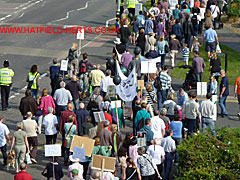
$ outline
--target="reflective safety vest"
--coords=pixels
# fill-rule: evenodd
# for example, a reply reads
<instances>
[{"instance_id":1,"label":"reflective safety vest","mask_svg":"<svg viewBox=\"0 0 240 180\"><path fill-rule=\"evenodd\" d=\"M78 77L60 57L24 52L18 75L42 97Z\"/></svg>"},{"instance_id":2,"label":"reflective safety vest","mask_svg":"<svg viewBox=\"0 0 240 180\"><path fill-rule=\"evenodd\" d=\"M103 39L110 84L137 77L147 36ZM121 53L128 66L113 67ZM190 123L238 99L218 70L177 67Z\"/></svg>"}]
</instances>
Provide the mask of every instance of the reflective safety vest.
<instances>
[{"instance_id":1,"label":"reflective safety vest","mask_svg":"<svg viewBox=\"0 0 240 180\"><path fill-rule=\"evenodd\" d=\"M124 0L120 0L120 6L124 6L124 2L123 4ZM126 1L127 0L125 0L125 1Z\"/></svg>"},{"instance_id":2,"label":"reflective safety vest","mask_svg":"<svg viewBox=\"0 0 240 180\"><path fill-rule=\"evenodd\" d=\"M14 74L13 70L6 67L7 68L1 68L0 71L0 85L9 86L12 84L12 79L14 75Z\"/></svg>"},{"instance_id":3,"label":"reflective safety vest","mask_svg":"<svg viewBox=\"0 0 240 180\"><path fill-rule=\"evenodd\" d=\"M31 89L38 89L37 84L37 78L41 75L37 72L36 71L33 75L30 71L29 73L29 79L27 80L32 81L33 81L33 86L32 84Z\"/></svg>"},{"instance_id":4,"label":"reflective safety vest","mask_svg":"<svg viewBox=\"0 0 240 180\"><path fill-rule=\"evenodd\" d=\"M127 0L127 6L128 4L127 8L135 8L135 4L139 3L138 2L137 0Z\"/></svg>"}]
</instances>

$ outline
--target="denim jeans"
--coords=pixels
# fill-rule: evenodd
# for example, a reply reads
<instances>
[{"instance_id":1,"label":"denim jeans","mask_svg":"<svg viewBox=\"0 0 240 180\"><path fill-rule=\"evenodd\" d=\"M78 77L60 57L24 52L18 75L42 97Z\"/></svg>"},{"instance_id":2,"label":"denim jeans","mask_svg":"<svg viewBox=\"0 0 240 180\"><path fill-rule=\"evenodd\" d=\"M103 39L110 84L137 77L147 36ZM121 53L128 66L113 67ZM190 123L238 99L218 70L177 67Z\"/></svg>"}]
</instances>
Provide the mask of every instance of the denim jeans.
<instances>
[{"instance_id":1,"label":"denim jeans","mask_svg":"<svg viewBox=\"0 0 240 180\"><path fill-rule=\"evenodd\" d=\"M175 142L176 146L180 145L181 141L181 138L173 138L173 139ZM174 158L174 162L177 163L178 159L178 153L177 151Z\"/></svg>"},{"instance_id":2,"label":"denim jeans","mask_svg":"<svg viewBox=\"0 0 240 180\"><path fill-rule=\"evenodd\" d=\"M202 73L199 73L195 74L197 82L201 82L202 78Z\"/></svg>"},{"instance_id":3,"label":"denim jeans","mask_svg":"<svg viewBox=\"0 0 240 180\"><path fill-rule=\"evenodd\" d=\"M81 74L79 78L79 82L81 87L82 87L84 93L85 92L86 93L88 89L88 80L89 82L88 75L86 74Z\"/></svg>"},{"instance_id":4,"label":"denim jeans","mask_svg":"<svg viewBox=\"0 0 240 180\"><path fill-rule=\"evenodd\" d=\"M7 144L3 145L5 146L0 147L2 153L4 165L7 165Z\"/></svg>"},{"instance_id":5,"label":"denim jeans","mask_svg":"<svg viewBox=\"0 0 240 180\"><path fill-rule=\"evenodd\" d=\"M191 119L185 118L186 122L186 126L188 130L187 134L188 136L193 134L193 131L195 127L196 123L196 119Z\"/></svg>"},{"instance_id":6,"label":"denim jeans","mask_svg":"<svg viewBox=\"0 0 240 180\"><path fill-rule=\"evenodd\" d=\"M75 111L78 109L79 109L79 99L75 99L77 100L73 100L72 103L73 106Z\"/></svg>"},{"instance_id":7,"label":"denim jeans","mask_svg":"<svg viewBox=\"0 0 240 180\"><path fill-rule=\"evenodd\" d=\"M67 109L67 106L64 106L56 105L56 115L58 120L58 124L60 124L60 120L61 112Z\"/></svg>"},{"instance_id":8,"label":"denim jeans","mask_svg":"<svg viewBox=\"0 0 240 180\"><path fill-rule=\"evenodd\" d=\"M165 102L163 101L167 100L167 98L168 90L158 90L157 93L158 107L159 112L161 110L161 106L162 102Z\"/></svg>"},{"instance_id":9,"label":"denim jeans","mask_svg":"<svg viewBox=\"0 0 240 180\"><path fill-rule=\"evenodd\" d=\"M196 25L193 25L194 32L193 34L196 38L198 34L199 24L194 24Z\"/></svg>"},{"instance_id":10,"label":"denim jeans","mask_svg":"<svg viewBox=\"0 0 240 180\"><path fill-rule=\"evenodd\" d=\"M165 64L165 62L166 54L159 54L159 55L161 58L161 68L163 71L163 68Z\"/></svg>"},{"instance_id":11,"label":"denim jeans","mask_svg":"<svg viewBox=\"0 0 240 180\"><path fill-rule=\"evenodd\" d=\"M168 180L171 173L172 166L173 160L173 154L168 152L165 152L165 156L164 167L164 180Z\"/></svg>"},{"instance_id":12,"label":"denim jeans","mask_svg":"<svg viewBox=\"0 0 240 180\"><path fill-rule=\"evenodd\" d=\"M215 129L214 120L211 118L202 117L202 133L204 130L205 129L208 127L210 127L212 134L213 135L215 135Z\"/></svg>"},{"instance_id":13,"label":"denim jeans","mask_svg":"<svg viewBox=\"0 0 240 180\"><path fill-rule=\"evenodd\" d=\"M190 45L192 44L190 44L191 42L191 35L187 34L185 36L185 42L188 46L188 48L192 48L191 47Z\"/></svg>"},{"instance_id":14,"label":"denim jeans","mask_svg":"<svg viewBox=\"0 0 240 180\"><path fill-rule=\"evenodd\" d=\"M226 110L226 102L227 96L221 96L223 97L219 98L219 105L221 109L221 114L223 115L227 115L228 113Z\"/></svg>"},{"instance_id":15,"label":"denim jeans","mask_svg":"<svg viewBox=\"0 0 240 180\"><path fill-rule=\"evenodd\" d=\"M33 98L37 99L38 91L38 89L31 89L31 93Z\"/></svg>"}]
</instances>

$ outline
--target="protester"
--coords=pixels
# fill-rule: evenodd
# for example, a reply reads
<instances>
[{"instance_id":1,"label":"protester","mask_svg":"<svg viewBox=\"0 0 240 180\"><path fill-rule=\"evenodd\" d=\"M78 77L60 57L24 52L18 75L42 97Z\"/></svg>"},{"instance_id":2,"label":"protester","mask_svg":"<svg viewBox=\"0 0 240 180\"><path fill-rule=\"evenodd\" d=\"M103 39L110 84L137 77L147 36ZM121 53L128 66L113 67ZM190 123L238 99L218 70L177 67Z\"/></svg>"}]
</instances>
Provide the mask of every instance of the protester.
<instances>
[{"instance_id":1,"label":"protester","mask_svg":"<svg viewBox=\"0 0 240 180\"><path fill-rule=\"evenodd\" d=\"M90 116L86 116L85 121L85 122L81 124L81 129L80 134L84 136L85 135L91 136L90 135L89 130L94 127L92 123L91 124L92 120Z\"/></svg>"},{"instance_id":2,"label":"protester","mask_svg":"<svg viewBox=\"0 0 240 180\"><path fill-rule=\"evenodd\" d=\"M143 95L147 97L147 104L150 104L154 110L154 103L156 102L155 98L155 94L153 90L153 86L149 83L147 84L146 85L146 91L144 91Z\"/></svg>"},{"instance_id":3,"label":"protester","mask_svg":"<svg viewBox=\"0 0 240 180\"><path fill-rule=\"evenodd\" d=\"M93 139L95 140L95 142L92 153L92 156L95 155L99 155L109 157L110 157L112 153L111 149L112 151L112 147L111 145L107 146L101 146L100 143L100 139L101 138L97 137ZM90 160L90 162L92 161L92 157L88 160Z\"/></svg>"},{"instance_id":4,"label":"protester","mask_svg":"<svg viewBox=\"0 0 240 180\"><path fill-rule=\"evenodd\" d=\"M50 83L52 91L51 92L51 96L53 96L58 86L57 82L58 82L57 80L60 74L60 67L57 63L57 59L55 57L53 60L53 65L51 65L49 69L50 73L50 78L51 82Z\"/></svg>"},{"instance_id":5,"label":"protester","mask_svg":"<svg viewBox=\"0 0 240 180\"><path fill-rule=\"evenodd\" d=\"M167 109L167 113L166 115L170 120L171 122L174 118L174 113L177 105L173 100L174 96L173 98L173 94L168 94L167 99L168 100L164 101L163 105L164 106L162 107Z\"/></svg>"},{"instance_id":6,"label":"protester","mask_svg":"<svg viewBox=\"0 0 240 180\"><path fill-rule=\"evenodd\" d=\"M214 76L218 83L218 79L220 75L221 67L221 62L219 58L217 57L216 52L212 52L212 56L211 57L209 69L211 72L211 76Z\"/></svg>"},{"instance_id":7,"label":"protester","mask_svg":"<svg viewBox=\"0 0 240 180\"><path fill-rule=\"evenodd\" d=\"M220 16L220 11L218 5L217 7L217 2L213 2L211 6L210 7L211 13L213 17L214 21L213 19L213 25L215 31L216 29L216 24L218 16L219 14Z\"/></svg>"},{"instance_id":8,"label":"protester","mask_svg":"<svg viewBox=\"0 0 240 180\"><path fill-rule=\"evenodd\" d=\"M174 68L177 57L176 57L178 52L180 49L180 43L178 39L176 39L176 35L174 34L172 34L171 37L171 39L169 43L170 53L169 53L171 61L171 67Z\"/></svg>"},{"instance_id":9,"label":"protester","mask_svg":"<svg viewBox=\"0 0 240 180\"><path fill-rule=\"evenodd\" d=\"M53 109L52 107L48 107L48 115L44 116L43 121L43 126L45 130L46 144L55 144L56 142L57 135L58 121L56 116L54 115L53 114Z\"/></svg>"},{"instance_id":10,"label":"protester","mask_svg":"<svg viewBox=\"0 0 240 180\"><path fill-rule=\"evenodd\" d=\"M159 41L157 43L157 51L159 55L161 58L161 69L163 70L165 65L165 61L166 55L168 52L166 52L166 48L167 50L166 45L169 49L169 45L168 43L164 38L164 36L160 36Z\"/></svg>"},{"instance_id":11,"label":"protester","mask_svg":"<svg viewBox=\"0 0 240 180\"><path fill-rule=\"evenodd\" d=\"M40 74L38 72L38 66L36 65L32 65L32 66L26 80L27 83L28 81L28 87L26 88L31 89L32 97L34 97L36 100L40 86L39 88L39 80Z\"/></svg>"},{"instance_id":12,"label":"protester","mask_svg":"<svg viewBox=\"0 0 240 180\"><path fill-rule=\"evenodd\" d=\"M3 123L3 119L4 119L2 115L0 115L0 133L1 131L0 136L0 148L2 153L3 159L3 165L6 166L7 164L7 142L9 145L10 141L10 135L9 137L10 132L7 126Z\"/></svg>"},{"instance_id":13,"label":"protester","mask_svg":"<svg viewBox=\"0 0 240 180\"><path fill-rule=\"evenodd\" d=\"M119 107L115 108L117 107L113 108L112 107L110 114L112 115L113 121L115 121L116 124L117 122L117 115L118 113L119 126L120 130L121 128L125 128L125 123L126 125L125 120L123 108Z\"/></svg>"},{"instance_id":14,"label":"protester","mask_svg":"<svg viewBox=\"0 0 240 180\"><path fill-rule=\"evenodd\" d=\"M226 100L229 94L229 80L227 76L226 75L224 70L221 70L220 73L220 75L222 78L220 85L219 98L219 105L221 109L221 114L220 114L222 118L223 118L228 115L228 113L226 109Z\"/></svg>"},{"instance_id":15,"label":"protester","mask_svg":"<svg viewBox=\"0 0 240 180\"><path fill-rule=\"evenodd\" d=\"M188 95L181 87L177 93L177 105L181 106L182 108L182 110L185 104L188 100Z\"/></svg>"},{"instance_id":16,"label":"protester","mask_svg":"<svg viewBox=\"0 0 240 180\"><path fill-rule=\"evenodd\" d=\"M199 31L198 32L201 36L202 33L204 20L205 16L206 8L204 3L202 2L200 5L200 9L199 7L200 11L199 15L201 19L201 21L199 23Z\"/></svg>"},{"instance_id":17,"label":"protester","mask_svg":"<svg viewBox=\"0 0 240 180\"><path fill-rule=\"evenodd\" d=\"M42 111L42 113L44 116L48 114L48 108L51 107L52 107L54 112L55 112L55 104L53 99L52 96L48 95L48 93L47 89L44 88L42 91L41 103L39 107L38 105L38 109L41 109ZM41 125L41 122L40 123ZM41 127L40 128L41 130Z\"/></svg>"},{"instance_id":18,"label":"protester","mask_svg":"<svg viewBox=\"0 0 240 180\"><path fill-rule=\"evenodd\" d=\"M149 118L151 118L150 115L146 110L147 105L146 103L142 103L141 106L142 109L138 111L134 120L135 122L135 128L137 131L141 129L145 124L145 121L147 118L151 119ZM141 122L143 120L141 119L145 120L143 122ZM140 121L141 123L140 125Z\"/></svg>"},{"instance_id":19,"label":"protester","mask_svg":"<svg viewBox=\"0 0 240 180\"><path fill-rule=\"evenodd\" d=\"M96 68L97 68L96 70L92 70L89 75L91 82L92 88L93 90L97 87L101 88L100 87L101 81L105 76L103 72L101 70L101 66L99 63Z\"/></svg>"},{"instance_id":20,"label":"protester","mask_svg":"<svg viewBox=\"0 0 240 180\"><path fill-rule=\"evenodd\" d=\"M139 130L139 132L145 132L146 134L146 141L148 147L150 145L153 144L153 138L154 134L150 127L151 127L151 119L147 118L146 120L145 118L145 123L144 127Z\"/></svg>"},{"instance_id":21,"label":"protester","mask_svg":"<svg viewBox=\"0 0 240 180\"><path fill-rule=\"evenodd\" d=\"M71 180L77 179L74 177L79 177L81 179L83 178L82 173L83 175L83 167L80 163L79 164L80 160L79 158L73 158L72 154L70 157L69 155L69 159L72 163L68 168L68 176L70 179Z\"/></svg>"},{"instance_id":22,"label":"protester","mask_svg":"<svg viewBox=\"0 0 240 180\"><path fill-rule=\"evenodd\" d=\"M109 86L112 86L110 85L114 86L113 79L111 76L111 70L107 69L109 70L106 70L105 76L106 77L102 78L100 86L101 90L101 91L103 98L107 95L107 93ZM128 64L125 65L128 66ZM132 61L132 58L131 59Z\"/></svg>"},{"instance_id":23,"label":"protester","mask_svg":"<svg viewBox=\"0 0 240 180\"><path fill-rule=\"evenodd\" d=\"M145 47L146 52L151 51L149 50L154 50L154 48L156 45L155 33L153 32L149 32L149 36L146 41L146 49Z\"/></svg>"},{"instance_id":24,"label":"protester","mask_svg":"<svg viewBox=\"0 0 240 180\"><path fill-rule=\"evenodd\" d=\"M125 47L125 49L128 49L131 37L131 32L129 27L128 26L129 23L127 18L124 22L124 25L120 28L119 32L120 30L120 38L121 42Z\"/></svg>"},{"instance_id":25,"label":"protester","mask_svg":"<svg viewBox=\"0 0 240 180\"><path fill-rule=\"evenodd\" d=\"M207 91L213 95L217 95L218 83L215 78L216 77L212 76L210 78L210 82L208 82Z\"/></svg>"},{"instance_id":26,"label":"protester","mask_svg":"<svg viewBox=\"0 0 240 180\"><path fill-rule=\"evenodd\" d=\"M160 139L164 137L165 133L165 125L164 121L160 118L159 113L159 111L157 110L154 111L154 115L151 119L151 129L154 134L153 139L160 138Z\"/></svg>"},{"instance_id":27,"label":"protester","mask_svg":"<svg viewBox=\"0 0 240 180\"><path fill-rule=\"evenodd\" d=\"M30 176L26 171L27 169L27 165L25 163L21 163L20 165L20 169L21 171L14 176L14 180L32 180L31 174Z\"/></svg>"},{"instance_id":28,"label":"protester","mask_svg":"<svg viewBox=\"0 0 240 180\"><path fill-rule=\"evenodd\" d=\"M239 113L237 114L239 118L240 116L240 77L239 77L235 80L234 87L234 97L238 99L239 107Z\"/></svg>"},{"instance_id":29,"label":"protester","mask_svg":"<svg viewBox=\"0 0 240 180\"><path fill-rule=\"evenodd\" d=\"M81 51L77 49L78 44L74 42L72 45L73 46L69 49L68 58L70 65L69 78L72 78L73 75L77 75L78 71L78 59L76 59L80 56L81 52Z\"/></svg>"},{"instance_id":30,"label":"protester","mask_svg":"<svg viewBox=\"0 0 240 180\"><path fill-rule=\"evenodd\" d=\"M199 57L199 53L200 52L196 51L194 52L194 56L192 64L192 68L194 71L194 73L196 77L197 82L201 82L202 80L202 76L205 66L206 66L204 61L203 58Z\"/></svg>"},{"instance_id":31,"label":"protester","mask_svg":"<svg viewBox=\"0 0 240 180\"><path fill-rule=\"evenodd\" d=\"M105 120L107 121L104 121L103 126L104 127L100 133L100 145L103 146L108 146L112 145L111 146L113 145L112 140L112 135L111 131L108 130L109 124L110 124L109 121Z\"/></svg>"},{"instance_id":32,"label":"protester","mask_svg":"<svg viewBox=\"0 0 240 180\"><path fill-rule=\"evenodd\" d=\"M124 172L125 176L124 179L128 179L131 178L131 180L136 180L141 179L141 176L139 170L136 166L132 159L131 158L127 158L126 160L127 166L125 169L125 174Z\"/></svg>"},{"instance_id":33,"label":"protester","mask_svg":"<svg viewBox=\"0 0 240 180\"><path fill-rule=\"evenodd\" d=\"M23 127L23 123L17 123L17 131L15 131L13 135L12 142L10 150L10 154L14 153L13 152L13 148L14 146L15 154L15 161L16 173L20 172L19 171L19 165L24 162L26 152L29 153L30 153L30 150L28 142L27 135L25 131L22 131Z\"/></svg>"},{"instance_id":34,"label":"protester","mask_svg":"<svg viewBox=\"0 0 240 180\"><path fill-rule=\"evenodd\" d=\"M139 36L137 38L136 42L136 46L140 47L141 49L141 55L144 56L145 47L146 41L145 35L145 31L146 30L142 29L141 28Z\"/></svg>"},{"instance_id":35,"label":"protester","mask_svg":"<svg viewBox=\"0 0 240 180\"><path fill-rule=\"evenodd\" d=\"M83 104L82 101L79 105L79 110L78 108L75 112L77 119L78 131L78 135L85 135L81 133L83 133L82 127L85 122L86 122L86 118L89 117L89 113L85 108L84 102ZM91 121L91 116L90 118L90 123ZM85 133L87 132L85 131L84 131Z\"/></svg>"},{"instance_id":36,"label":"protester","mask_svg":"<svg viewBox=\"0 0 240 180\"><path fill-rule=\"evenodd\" d=\"M181 46L182 48L182 41L183 37L184 33L183 35L183 29L181 23L180 25L180 20L178 19L176 19L175 23L172 27L172 34L175 34L177 39L179 40Z\"/></svg>"},{"instance_id":37,"label":"protester","mask_svg":"<svg viewBox=\"0 0 240 180\"><path fill-rule=\"evenodd\" d=\"M154 28L154 24L152 20L152 16L150 14L146 17L148 17L145 22L145 35L149 35L149 33L152 33Z\"/></svg>"},{"instance_id":38,"label":"protester","mask_svg":"<svg viewBox=\"0 0 240 180\"><path fill-rule=\"evenodd\" d=\"M179 19L179 15L181 11L180 11L179 7L180 8L179 4L176 4L175 9L173 9L173 15L175 20L178 19Z\"/></svg>"},{"instance_id":39,"label":"protester","mask_svg":"<svg viewBox=\"0 0 240 180\"><path fill-rule=\"evenodd\" d=\"M38 127L38 126L35 120L31 118L33 117L33 116L31 112L27 112L27 119L25 120L23 120L23 127L27 135L28 145L29 143L29 148L30 150L32 146L33 147L31 153L30 152L31 161L36 164L37 163L36 158L38 146L38 137L36 131L37 133Z\"/></svg>"},{"instance_id":40,"label":"protester","mask_svg":"<svg viewBox=\"0 0 240 180\"><path fill-rule=\"evenodd\" d=\"M190 45L191 40L191 36L195 35L194 34L193 25L192 23L189 15L187 15L186 18L185 22L183 24L183 31L185 39L185 43L186 43L188 48L192 47Z\"/></svg>"},{"instance_id":41,"label":"protester","mask_svg":"<svg viewBox=\"0 0 240 180\"><path fill-rule=\"evenodd\" d=\"M53 158L53 162L48 163L42 173L43 176L47 177L48 180L52 179L53 177L57 180L60 180L64 175L62 170L62 166L58 163L58 157L53 157L52 160ZM53 169L53 165L54 167L54 172Z\"/></svg>"},{"instance_id":42,"label":"protester","mask_svg":"<svg viewBox=\"0 0 240 180\"><path fill-rule=\"evenodd\" d=\"M1 95L1 99L2 111L4 111L8 109L9 108L8 99L9 101L10 89L12 84L12 80L14 76L14 72L13 70L9 68L9 61L7 60L5 60L3 64L3 68L0 69L0 79Z\"/></svg>"}]
</instances>

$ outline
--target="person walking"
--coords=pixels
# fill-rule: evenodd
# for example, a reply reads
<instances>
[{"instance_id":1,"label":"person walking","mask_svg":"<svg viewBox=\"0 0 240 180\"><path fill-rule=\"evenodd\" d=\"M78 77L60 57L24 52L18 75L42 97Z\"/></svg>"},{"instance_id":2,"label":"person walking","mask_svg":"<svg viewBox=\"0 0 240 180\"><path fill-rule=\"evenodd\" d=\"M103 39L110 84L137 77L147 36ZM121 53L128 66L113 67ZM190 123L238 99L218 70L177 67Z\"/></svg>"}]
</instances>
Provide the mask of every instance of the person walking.
<instances>
[{"instance_id":1,"label":"person walking","mask_svg":"<svg viewBox=\"0 0 240 180\"><path fill-rule=\"evenodd\" d=\"M217 83L220 75L221 67L221 61L217 56L216 52L212 52L212 54L210 62L209 71L211 72L211 76L214 76L217 81Z\"/></svg>"},{"instance_id":2,"label":"person walking","mask_svg":"<svg viewBox=\"0 0 240 180\"><path fill-rule=\"evenodd\" d=\"M170 53L169 53L171 61L171 67L174 68L176 60L176 56L178 52L180 49L180 43L178 39L176 39L176 35L174 34L172 34L171 37L170 44L169 42Z\"/></svg>"},{"instance_id":3,"label":"person walking","mask_svg":"<svg viewBox=\"0 0 240 180\"><path fill-rule=\"evenodd\" d=\"M97 87L99 87L100 89L101 81L105 76L101 69L101 65L99 64L97 64L97 68L96 70L92 70L89 76L91 81L92 89L93 90Z\"/></svg>"},{"instance_id":4,"label":"person walking","mask_svg":"<svg viewBox=\"0 0 240 180\"><path fill-rule=\"evenodd\" d=\"M78 71L78 67L79 63L77 58L80 56L81 52L82 51L78 50L77 49L78 44L75 42L71 45L73 46L69 49L68 58L70 65L69 78L72 78L73 75L77 75Z\"/></svg>"},{"instance_id":5,"label":"person walking","mask_svg":"<svg viewBox=\"0 0 240 180\"><path fill-rule=\"evenodd\" d=\"M28 85L27 89L30 89L32 94L32 98L33 96L36 100L38 93L38 92L40 88L39 84L39 80L40 74L38 72L38 66L36 65L32 65L32 66L28 75L27 78Z\"/></svg>"},{"instance_id":6,"label":"person walking","mask_svg":"<svg viewBox=\"0 0 240 180\"><path fill-rule=\"evenodd\" d=\"M33 116L31 112L27 112L27 119L25 120L23 120L23 127L27 135L28 145L29 143L29 148L33 147L31 154L30 152L31 160L32 162L36 164L37 163L36 159L38 144L38 139L36 131L38 130L38 126L35 120L32 119Z\"/></svg>"},{"instance_id":7,"label":"person walking","mask_svg":"<svg viewBox=\"0 0 240 180\"><path fill-rule=\"evenodd\" d=\"M53 179L53 177L57 180L61 180L61 179L64 175L62 170L62 166L58 163L58 157L54 157L52 158L53 162L48 163L42 173L43 175L43 176L47 177L48 180ZM53 170L54 168L54 172Z\"/></svg>"},{"instance_id":8,"label":"person walking","mask_svg":"<svg viewBox=\"0 0 240 180\"><path fill-rule=\"evenodd\" d=\"M27 133L24 131L22 131L23 127L23 123L19 122L21 123L17 123L17 131L15 131L13 135L12 142L10 150L10 154L14 153L13 152L13 147L15 151L15 163L16 171L18 174L19 170L19 165L24 162L26 151L28 152L26 153L30 153L30 150L27 137Z\"/></svg>"},{"instance_id":9,"label":"person walking","mask_svg":"<svg viewBox=\"0 0 240 180\"><path fill-rule=\"evenodd\" d=\"M50 77L51 82L50 83L52 91L51 92L51 96L53 96L56 90L59 85L58 83L57 85L57 80L59 76L60 72L60 67L57 63L57 59L55 57L53 60L53 65L52 65L49 67Z\"/></svg>"},{"instance_id":10,"label":"person walking","mask_svg":"<svg viewBox=\"0 0 240 180\"><path fill-rule=\"evenodd\" d=\"M3 119L4 119L2 115L0 115L0 148L2 153L3 159L3 165L6 166L7 164L7 143L10 144L10 135L9 137L10 132L7 126L3 123Z\"/></svg>"},{"instance_id":11,"label":"person walking","mask_svg":"<svg viewBox=\"0 0 240 180\"><path fill-rule=\"evenodd\" d=\"M143 102L141 105L141 110L139 110L136 114L136 116L134 120L135 121L134 126L135 124L135 131L133 132L137 132L139 130L145 125L145 121L148 117L150 119L151 117L149 113L149 112L146 111L147 104ZM144 120L144 122L141 124L139 124L143 118Z\"/></svg>"},{"instance_id":12,"label":"person walking","mask_svg":"<svg viewBox=\"0 0 240 180\"><path fill-rule=\"evenodd\" d=\"M168 52L166 52L166 48L167 49L169 48L169 44L168 43L164 38L164 36L160 36L159 41L158 41L156 46L157 50L158 53L161 58L161 67L162 71L165 65L165 61L166 55ZM166 47L167 45L167 48Z\"/></svg>"},{"instance_id":13,"label":"person walking","mask_svg":"<svg viewBox=\"0 0 240 180\"><path fill-rule=\"evenodd\" d=\"M14 76L14 72L13 70L9 68L9 61L7 60L5 60L3 64L3 68L0 69L0 79L1 95L1 99L2 111L4 111L8 109L9 108L8 99L9 101L10 88L12 84L12 80Z\"/></svg>"},{"instance_id":14,"label":"person walking","mask_svg":"<svg viewBox=\"0 0 240 180\"><path fill-rule=\"evenodd\" d=\"M78 131L78 135L84 135L82 131L82 126L86 121L86 119L89 115L89 113L85 108L84 102L83 104L82 101L79 105L79 109L75 111L75 112L77 119Z\"/></svg>"},{"instance_id":15,"label":"person walking","mask_svg":"<svg viewBox=\"0 0 240 180\"><path fill-rule=\"evenodd\" d=\"M191 36L195 35L194 34L193 27L193 23L192 25L191 19L189 15L187 15L186 18L186 20L183 24L183 29L185 40L185 42L188 46L189 49L191 46Z\"/></svg>"},{"instance_id":16,"label":"person walking","mask_svg":"<svg viewBox=\"0 0 240 180\"><path fill-rule=\"evenodd\" d=\"M239 118L240 116L240 77L239 77L235 80L234 87L234 97L238 99L239 109L239 113L237 114Z\"/></svg>"},{"instance_id":17,"label":"person walking","mask_svg":"<svg viewBox=\"0 0 240 180\"><path fill-rule=\"evenodd\" d=\"M131 35L131 31L129 27L128 28L129 23L127 18L124 22L124 25L120 28L119 32L120 30L120 39L122 44L125 45L125 49L128 49L130 41Z\"/></svg>"},{"instance_id":18,"label":"person walking","mask_svg":"<svg viewBox=\"0 0 240 180\"><path fill-rule=\"evenodd\" d=\"M207 93L206 98L206 100L202 101L200 108L200 110L202 118L202 132L208 127L210 127L212 134L213 135L217 134L215 133L213 115L214 117L215 108L214 103L211 101L212 95L211 93Z\"/></svg>"},{"instance_id":19,"label":"person walking","mask_svg":"<svg viewBox=\"0 0 240 180\"><path fill-rule=\"evenodd\" d=\"M109 69L107 69L105 74L107 75L101 80L101 84L100 85L101 91L103 98L107 95L107 92L108 88L110 85L115 86L113 82L113 78L111 76L111 70Z\"/></svg>"},{"instance_id":20,"label":"person walking","mask_svg":"<svg viewBox=\"0 0 240 180\"><path fill-rule=\"evenodd\" d=\"M223 118L228 115L228 112L226 110L226 101L227 97L229 94L229 80L227 76L226 75L224 70L221 70L220 73L220 75L222 78L220 85L219 103L219 105L221 109L221 114L220 114L222 118Z\"/></svg>"},{"instance_id":21,"label":"person walking","mask_svg":"<svg viewBox=\"0 0 240 180\"><path fill-rule=\"evenodd\" d=\"M57 133L58 122L57 118L53 113L54 109L52 107L48 107L48 113L43 119L43 126L45 130L46 144L54 144L56 143Z\"/></svg>"},{"instance_id":22,"label":"person walking","mask_svg":"<svg viewBox=\"0 0 240 180\"><path fill-rule=\"evenodd\" d=\"M194 71L194 73L196 77L197 82L201 82L202 80L202 75L205 67L205 63L203 59L204 58L199 57L199 52L195 51L197 52L194 52L194 56L192 64L192 68Z\"/></svg>"}]
</instances>

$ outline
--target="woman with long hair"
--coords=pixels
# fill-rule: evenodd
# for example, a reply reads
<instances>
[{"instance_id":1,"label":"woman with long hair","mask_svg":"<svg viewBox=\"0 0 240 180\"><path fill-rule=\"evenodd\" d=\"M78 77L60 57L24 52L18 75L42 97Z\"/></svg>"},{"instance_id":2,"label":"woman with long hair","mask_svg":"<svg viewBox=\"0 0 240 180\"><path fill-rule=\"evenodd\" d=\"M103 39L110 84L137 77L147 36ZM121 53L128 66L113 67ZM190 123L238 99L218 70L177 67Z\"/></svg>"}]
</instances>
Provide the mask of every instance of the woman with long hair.
<instances>
[{"instance_id":1,"label":"woman with long hair","mask_svg":"<svg viewBox=\"0 0 240 180\"><path fill-rule=\"evenodd\" d=\"M168 43L165 39L164 36L160 36L159 41L157 43L157 52L161 58L161 68L162 70L165 64L165 60L167 51L166 53L165 51L166 49L165 45L166 46L169 48L169 44Z\"/></svg>"},{"instance_id":2,"label":"woman with long hair","mask_svg":"<svg viewBox=\"0 0 240 180\"><path fill-rule=\"evenodd\" d=\"M209 9L207 9L205 16L205 28L207 29L213 26L213 21L214 19L211 13L211 10Z\"/></svg>"},{"instance_id":3,"label":"woman with long hair","mask_svg":"<svg viewBox=\"0 0 240 180\"><path fill-rule=\"evenodd\" d=\"M38 66L36 65L32 65L32 66L29 73L27 77L27 80L25 80L29 83L27 88L30 89L31 89L32 97L34 97L36 99L38 94L39 88L39 80L40 74L38 72Z\"/></svg>"},{"instance_id":4,"label":"woman with long hair","mask_svg":"<svg viewBox=\"0 0 240 180\"><path fill-rule=\"evenodd\" d=\"M144 56L145 46L146 40L145 35L145 31L146 30L142 29L141 28L139 36L137 37L136 44L138 46L141 48L141 55Z\"/></svg>"},{"instance_id":5,"label":"woman with long hair","mask_svg":"<svg viewBox=\"0 0 240 180\"><path fill-rule=\"evenodd\" d=\"M125 175L126 175L125 179L128 180L136 180L141 179L141 175L139 170L135 165L135 164L131 158L128 158L126 159L127 167L125 170Z\"/></svg>"},{"instance_id":6,"label":"woman with long hair","mask_svg":"<svg viewBox=\"0 0 240 180\"><path fill-rule=\"evenodd\" d=\"M221 62L219 58L217 56L216 52L212 52L212 54L210 62L209 71L211 72L211 76L214 76L218 83L219 75L220 77L221 66Z\"/></svg>"}]
</instances>

